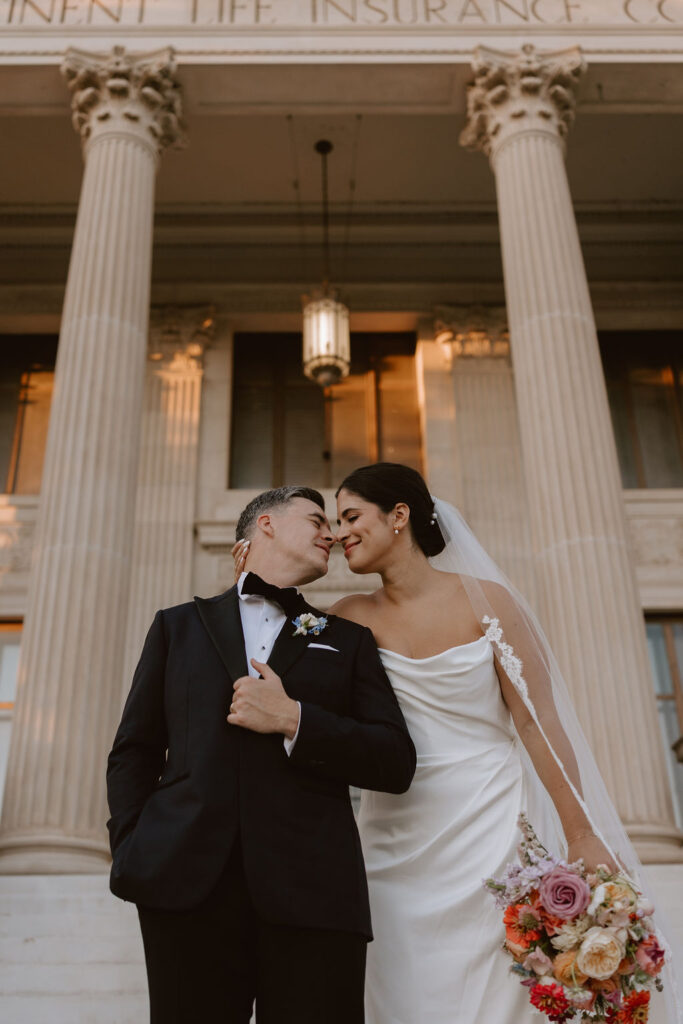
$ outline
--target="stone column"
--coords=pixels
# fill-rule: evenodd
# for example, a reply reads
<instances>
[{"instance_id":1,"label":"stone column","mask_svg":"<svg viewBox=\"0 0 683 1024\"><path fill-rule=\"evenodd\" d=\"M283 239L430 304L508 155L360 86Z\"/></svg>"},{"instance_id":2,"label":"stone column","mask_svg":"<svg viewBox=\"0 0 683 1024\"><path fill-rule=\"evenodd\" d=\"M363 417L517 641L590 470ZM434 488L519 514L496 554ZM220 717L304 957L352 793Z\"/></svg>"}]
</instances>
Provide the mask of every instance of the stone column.
<instances>
[{"instance_id":1,"label":"stone column","mask_svg":"<svg viewBox=\"0 0 683 1024\"><path fill-rule=\"evenodd\" d=\"M467 521L490 554L533 605L537 603L528 512L523 476L521 449L506 311L494 306L465 307L443 306L436 309L435 336L451 364L451 385L453 389L455 432L451 461L455 459L462 492L458 504Z\"/></svg>"},{"instance_id":2,"label":"stone column","mask_svg":"<svg viewBox=\"0 0 683 1024\"><path fill-rule=\"evenodd\" d=\"M104 824L107 816L104 783L105 760L119 710L126 610L129 589L136 478L148 327L155 173L160 152L179 140L179 94L171 50L132 56L117 46L109 56L68 50L63 69L72 91L73 124L83 139L85 167L64 304L27 616L23 635L17 698L0 835L0 872L45 873L101 871L106 869L108 853Z\"/></svg>"},{"instance_id":3,"label":"stone column","mask_svg":"<svg viewBox=\"0 0 683 1024\"><path fill-rule=\"evenodd\" d=\"M191 599L194 529L196 514L199 429L204 348L213 331L213 317L209 310L153 310L143 409L136 503L131 582L126 625L122 700L127 695L146 632L157 609Z\"/></svg>"},{"instance_id":4,"label":"stone column","mask_svg":"<svg viewBox=\"0 0 683 1024\"><path fill-rule=\"evenodd\" d=\"M505 284L519 418L542 615L611 794L642 855L650 861L679 860L681 837L675 824L655 706L642 617L627 540L623 494L592 309L564 162L564 140L574 115L574 91L585 67L578 49L542 54L527 44L519 54L478 49L474 62L475 77L468 94L468 123L460 141L488 154L496 179Z\"/></svg>"}]
</instances>

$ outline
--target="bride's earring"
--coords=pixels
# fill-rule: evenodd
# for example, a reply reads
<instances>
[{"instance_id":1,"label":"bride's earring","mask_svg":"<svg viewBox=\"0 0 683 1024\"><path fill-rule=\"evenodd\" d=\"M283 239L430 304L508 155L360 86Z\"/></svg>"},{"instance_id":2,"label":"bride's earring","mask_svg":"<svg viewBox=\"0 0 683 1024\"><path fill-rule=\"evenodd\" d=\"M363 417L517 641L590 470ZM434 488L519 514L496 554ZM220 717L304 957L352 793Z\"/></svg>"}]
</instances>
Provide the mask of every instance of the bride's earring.
<instances>
[{"instance_id":1,"label":"bride's earring","mask_svg":"<svg viewBox=\"0 0 683 1024\"><path fill-rule=\"evenodd\" d=\"M398 528L394 528L394 531L395 535L398 535L400 531L399 530Z\"/></svg>"}]
</instances>

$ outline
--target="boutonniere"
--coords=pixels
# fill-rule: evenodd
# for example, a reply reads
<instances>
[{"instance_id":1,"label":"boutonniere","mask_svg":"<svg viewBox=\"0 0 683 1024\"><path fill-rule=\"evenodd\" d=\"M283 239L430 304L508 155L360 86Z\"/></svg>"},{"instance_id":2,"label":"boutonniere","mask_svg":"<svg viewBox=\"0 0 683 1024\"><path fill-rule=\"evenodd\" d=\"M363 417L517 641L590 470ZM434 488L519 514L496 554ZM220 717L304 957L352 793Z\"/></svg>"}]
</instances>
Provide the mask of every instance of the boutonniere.
<instances>
[{"instance_id":1,"label":"boutonniere","mask_svg":"<svg viewBox=\"0 0 683 1024\"><path fill-rule=\"evenodd\" d=\"M303 613L293 620L296 629L292 636L302 635L305 636L310 633L317 636L326 628L328 620L327 617L317 617L310 613Z\"/></svg>"}]
</instances>

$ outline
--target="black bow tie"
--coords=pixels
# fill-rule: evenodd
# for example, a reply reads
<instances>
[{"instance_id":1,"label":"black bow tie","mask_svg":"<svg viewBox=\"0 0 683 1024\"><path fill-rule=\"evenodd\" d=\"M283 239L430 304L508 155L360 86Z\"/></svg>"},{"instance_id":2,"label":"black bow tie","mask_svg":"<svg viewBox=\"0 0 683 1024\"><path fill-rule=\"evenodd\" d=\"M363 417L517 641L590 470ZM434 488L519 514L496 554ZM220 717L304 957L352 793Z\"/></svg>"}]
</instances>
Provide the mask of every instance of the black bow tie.
<instances>
[{"instance_id":1,"label":"black bow tie","mask_svg":"<svg viewBox=\"0 0 683 1024\"><path fill-rule=\"evenodd\" d=\"M249 571L243 582L241 593L259 595L275 603L279 604L287 616L295 618L305 603L303 598L294 587L281 588L265 581L255 573Z\"/></svg>"}]
</instances>

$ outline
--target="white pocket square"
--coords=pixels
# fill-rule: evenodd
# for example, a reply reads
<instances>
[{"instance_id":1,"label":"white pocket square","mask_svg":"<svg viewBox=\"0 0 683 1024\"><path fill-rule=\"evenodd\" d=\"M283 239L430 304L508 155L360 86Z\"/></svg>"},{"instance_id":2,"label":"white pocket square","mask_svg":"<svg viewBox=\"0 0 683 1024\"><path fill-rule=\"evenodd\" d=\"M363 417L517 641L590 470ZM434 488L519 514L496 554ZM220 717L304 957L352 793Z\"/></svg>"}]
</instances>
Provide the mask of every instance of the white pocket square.
<instances>
[{"instance_id":1,"label":"white pocket square","mask_svg":"<svg viewBox=\"0 0 683 1024\"><path fill-rule=\"evenodd\" d=\"M314 648L332 651L332 652L339 653L338 649L335 648L329 645L311 642L308 646L309 649Z\"/></svg>"}]
</instances>

